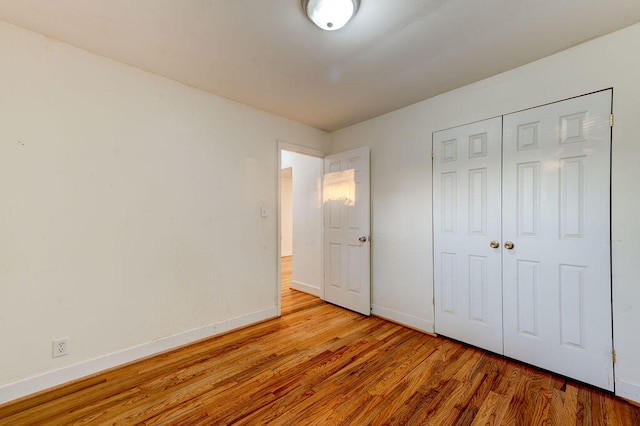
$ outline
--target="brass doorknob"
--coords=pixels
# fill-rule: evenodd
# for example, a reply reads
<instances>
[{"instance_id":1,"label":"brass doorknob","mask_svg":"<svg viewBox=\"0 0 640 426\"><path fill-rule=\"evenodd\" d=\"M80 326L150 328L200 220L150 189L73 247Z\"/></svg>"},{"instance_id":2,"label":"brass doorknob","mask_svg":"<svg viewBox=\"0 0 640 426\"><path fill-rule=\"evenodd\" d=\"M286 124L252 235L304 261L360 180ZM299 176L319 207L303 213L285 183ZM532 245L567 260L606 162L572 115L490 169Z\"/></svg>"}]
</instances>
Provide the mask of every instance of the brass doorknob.
<instances>
[{"instance_id":1,"label":"brass doorknob","mask_svg":"<svg viewBox=\"0 0 640 426\"><path fill-rule=\"evenodd\" d=\"M514 247L514 243L510 241L508 241L504 243L504 247L509 250L513 249Z\"/></svg>"},{"instance_id":2,"label":"brass doorknob","mask_svg":"<svg viewBox=\"0 0 640 426\"><path fill-rule=\"evenodd\" d=\"M500 244L498 241L497 241L494 240L490 242L490 247L496 249L494 248L499 248Z\"/></svg>"},{"instance_id":3,"label":"brass doorknob","mask_svg":"<svg viewBox=\"0 0 640 426\"><path fill-rule=\"evenodd\" d=\"M367 237L366 236L362 236L360 237L359 238L359 242L364 243L367 241Z\"/></svg>"}]
</instances>

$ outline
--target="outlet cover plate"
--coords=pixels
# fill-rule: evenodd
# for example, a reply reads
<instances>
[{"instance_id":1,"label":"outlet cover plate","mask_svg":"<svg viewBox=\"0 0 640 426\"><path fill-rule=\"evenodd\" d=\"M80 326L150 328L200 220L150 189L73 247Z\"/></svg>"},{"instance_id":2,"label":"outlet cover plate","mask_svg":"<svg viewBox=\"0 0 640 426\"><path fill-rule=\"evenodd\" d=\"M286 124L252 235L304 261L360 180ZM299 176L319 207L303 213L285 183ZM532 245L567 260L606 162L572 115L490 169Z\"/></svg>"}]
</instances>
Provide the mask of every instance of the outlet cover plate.
<instances>
[{"instance_id":1,"label":"outlet cover plate","mask_svg":"<svg viewBox=\"0 0 640 426\"><path fill-rule=\"evenodd\" d=\"M53 340L52 350L52 354L53 358L68 355L69 343L69 337L57 339Z\"/></svg>"}]
</instances>

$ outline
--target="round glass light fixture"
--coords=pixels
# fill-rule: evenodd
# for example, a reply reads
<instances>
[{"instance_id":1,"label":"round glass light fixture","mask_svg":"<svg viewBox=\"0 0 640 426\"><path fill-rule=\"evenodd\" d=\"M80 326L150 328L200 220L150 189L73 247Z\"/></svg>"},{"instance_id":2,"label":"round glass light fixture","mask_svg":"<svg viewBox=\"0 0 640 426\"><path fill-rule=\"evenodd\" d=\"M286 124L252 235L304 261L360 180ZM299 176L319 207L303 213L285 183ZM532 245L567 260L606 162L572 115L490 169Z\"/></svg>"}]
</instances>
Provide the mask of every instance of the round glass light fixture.
<instances>
[{"instance_id":1,"label":"round glass light fixture","mask_svg":"<svg viewBox=\"0 0 640 426\"><path fill-rule=\"evenodd\" d=\"M302 7L305 12L311 21L320 28L327 31L332 31L340 29L350 21L357 11L359 6L359 0L302 0Z\"/></svg>"}]
</instances>

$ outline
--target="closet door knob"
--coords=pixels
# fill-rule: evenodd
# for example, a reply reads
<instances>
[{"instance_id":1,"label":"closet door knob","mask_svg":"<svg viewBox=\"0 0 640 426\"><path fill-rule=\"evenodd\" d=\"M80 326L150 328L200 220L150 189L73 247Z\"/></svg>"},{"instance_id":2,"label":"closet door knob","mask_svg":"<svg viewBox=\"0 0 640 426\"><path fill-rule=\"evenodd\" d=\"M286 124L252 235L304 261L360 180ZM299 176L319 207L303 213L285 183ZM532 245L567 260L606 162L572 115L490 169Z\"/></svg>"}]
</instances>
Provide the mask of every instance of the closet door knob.
<instances>
[{"instance_id":1,"label":"closet door knob","mask_svg":"<svg viewBox=\"0 0 640 426\"><path fill-rule=\"evenodd\" d=\"M509 250L512 250L514 247L514 243L510 241L508 241L504 243L504 247Z\"/></svg>"},{"instance_id":2,"label":"closet door knob","mask_svg":"<svg viewBox=\"0 0 640 426\"><path fill-rule=\"evenodd\" d=\"M492 242L491 240L490 247L496 249L494 248L499 248L500 244L498 241L493 240Z\"/></svg>"}]
</instances>

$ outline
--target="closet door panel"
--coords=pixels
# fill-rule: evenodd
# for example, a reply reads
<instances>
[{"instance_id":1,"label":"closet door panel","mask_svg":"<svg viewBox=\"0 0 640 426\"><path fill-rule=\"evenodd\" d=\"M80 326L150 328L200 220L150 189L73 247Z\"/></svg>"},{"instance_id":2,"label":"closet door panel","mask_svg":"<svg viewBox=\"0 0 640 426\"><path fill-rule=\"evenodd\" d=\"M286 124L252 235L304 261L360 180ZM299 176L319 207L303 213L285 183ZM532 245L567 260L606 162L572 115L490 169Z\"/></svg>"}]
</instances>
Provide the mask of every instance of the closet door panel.
<instances>
[{"instance_id":1,"label":"closet door panel","mask_svg":"<svg viewBox=\"0 0 640 426\"><path fill-rule=\"evenodd\" d=\"M501 225L500 221L501 205L500 177L501 159L501 117L434 133L433 142L434 249L435 311L435 332L498 353L502 353L502 301L500 248L491 248L492 240L500 242Z\"/></svg>"},{"instance_id":2,"label":"closet door panel","mask_svg":"<svg viewBox=\"0 0 640 426\"><path fill-rule=\"evenodd\" d=\"M605 91L504 116L503 143L503 239L513 243L513 248L503 250L504 353L509 356L608 390L613 390L610 259L610 131L611 91Z\"/></svg>"}]
</instances>

